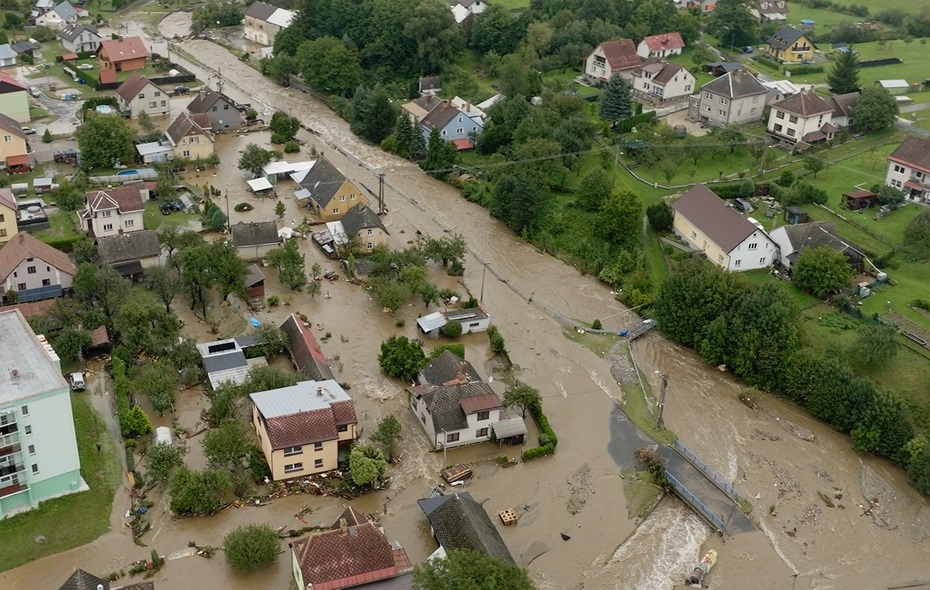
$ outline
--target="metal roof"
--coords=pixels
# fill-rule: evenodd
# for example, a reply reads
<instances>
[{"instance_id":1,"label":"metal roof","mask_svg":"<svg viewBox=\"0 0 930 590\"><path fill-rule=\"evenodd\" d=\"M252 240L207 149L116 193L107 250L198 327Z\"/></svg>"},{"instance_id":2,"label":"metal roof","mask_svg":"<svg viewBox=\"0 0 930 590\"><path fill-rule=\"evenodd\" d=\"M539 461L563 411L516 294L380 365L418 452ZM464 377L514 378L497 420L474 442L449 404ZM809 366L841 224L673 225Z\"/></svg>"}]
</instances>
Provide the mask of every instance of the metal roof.
<instances>
[{"instance_id":1,"label":"metal roof","mask_svg":"<svg viewBox=\"0 0 930 590\"><path fill-rule=\"evenodd\" d=\"M417 319L417 323L421 330L425 332L430 332L443 326L447 323L446 317L441 312L437 311Z\"/></svg>"},{"instance_id":2,"label":"metal roof","mask_svg":"<svg viewBox=\"0 0 930 590\"><path fill-rule=\"evenodd\" d=\"M492 425L492 429L495 435L498 439L527 434L527 430L523 419L519 417L516 417L501 421Z\"/></svg>"},{"instance_id":3,"label":"metal roof","mask_svg":"<svg viewBox=\"0 0 930 590\"><path fill-rule=\"evenodd\" d=\"M328 408L334 402L352 400L335 379L323 381L303 381L289 387L254 393L249 396L260 412L266 419Z\"/></svg>"},{"instance_id":4,"label":"metal roof","mask_svg":"<svg viewBox=\"0 0 930 590\"><path fill-rule=\"evenodd\" d=\"M58 359L51 347L38 339L20 311L13 310L0 313L0 332L3 336L0 340L0 405L9 403L68 387L67 383L61 373Z\"/></svg>"}]
</instances>

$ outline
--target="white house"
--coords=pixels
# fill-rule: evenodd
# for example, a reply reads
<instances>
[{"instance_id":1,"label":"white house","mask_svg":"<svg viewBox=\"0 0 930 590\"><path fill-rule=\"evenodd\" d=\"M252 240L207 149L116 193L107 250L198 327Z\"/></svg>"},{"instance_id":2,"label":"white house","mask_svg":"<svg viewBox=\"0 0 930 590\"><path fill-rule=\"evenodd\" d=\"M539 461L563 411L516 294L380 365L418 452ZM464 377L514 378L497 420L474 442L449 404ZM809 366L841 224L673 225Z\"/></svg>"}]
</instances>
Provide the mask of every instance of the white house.
<instances>
[{"instance_id":1,"label":"white house","mask_svg":"<svg viewBox=\"0 0 930 590\"><path fill-rule=\"evenodd\" d=\"M829 222L810 222L782 226L771 231L771 238L778 247L778 260L786 269L790 269L802 250L809 248L828 248L844 254L851 266L861 272L865 256L860 247L843 238L837 233L833 224Z\"/></svg>"},{"instance_id":2,"label":"white house","mask_svg":"<svg viewBox=\"0 0 930 590\"><path fill-rule=\"evenodd\" d=\"M734 124L743 124L761 120L768 91L752 74L743 70L735 70L717 78L703 86L699 93L692 95L689 105L688 119L705 122L717 126L724 126Z\"/></svg>"},{"instance_id":3,"label":"white house","mask_svg":"<svg viewBox=\"0 0 930 590\"><path fill-rule=\"evenodd\" d=\"M97 29L94 25L76 24L70 24L62 29L59 34L63 48L68 51L76 53L91 51L96 51L103 39L99 34Z\"/></svg>"},{"instance_id":4,"label":"white house","mask_svg":"<svg viewBox=\"0 0 930 590\"><path fill-rule=\"evenodd\" d=\"M17 53L12 48L9 43L0 45L0 68L5 67L11 67L16 65L17 61Z\"/></svg>"},{"instance_id":5,"label":"white house","mask_svg":"<svg viewBox=\"0 0 930 590\"><path fill-rule=\"evenodd\" d=\"M633 78L633 93L635 98L651 103L667 103L687 99L694 92L695 84L695 76L684 67L675 63L667 62L651 62L634 71Z\"/></svg>"},{"instance_id":6,"label":"white house","mask_svg":"<svg viewBox=\"0 0 930 590\"><path fill-rule=\"evenodd\" d=\"M490 324L490 316L484 308L480 306L476 308L442 311L437 311L417 319L418 328L430 338L438 338L442 327L451 322L458 322L462 327L462 334L487 331Z\"/></svg>"},{"instance_id":7,"label":"white house","mask_svg":"<svg viewBox=\"0 0 930 590\"><path fill-rule=\"evenodd\" d=\"M904 191L908 199L923 203L930 202L930 140L917 137L910 136L901 143L888 158L889 163L885 181L885 184Z\"/></svg>"},{"instance_id":8,"label":"white house","mask_svg":"<svg viewBox=\"0 0 930 590\"><path fill-rule=\"evenodd\" d=\"M267 46L273 45L276 35L291 24L296 17L295 12L281 8L259 1L252 4L244 14L244 29L243 34L246 39L255 43Z\"/></svg>"},{"instance_id":9,"label":"white house","mask_svg":"<svg viewBox=\"0 0 930 590\"><path fill-rule=\"evenodd\" d=\"M831 140L838 129L831 121L835 107L812 91L805 90L795 94L772 102L766 131L778 140L793 143L806 142L808 145Z\"/></svg>"},{"instance_id":10,"label":"white house","mask_svg":"<svg viewBox=\"0 0 930 590\"><path fill-rule=\"evenodd\" d=\"M84 230L94 237L102 237L143 230L144 201L148 198L149 191L140 183L102 190L95 190L85 193L86 207L78 213Z\"/></svg>"},{"instance_id":11,"label":"white house","mask_svg":"<svg viewBox=\"0 0 930 590\"><path fill-rule=\"evenodd\" d=\"M40 15L36 19L36 26L44 26L56 30L61 29L67 25L76 22L80 16L77 11L68 1L63 1L48 11Z\"/></svg>"},{"instance_id":12,"label":"white house","mask_svg":"<svg viewBox=\"0 0 930 590\"><path fill-rule=\"evenodd\" d=\"M617 39L599 44L585 60L585 69L584 76L591 83L599 84L607 82L614 73L618 73L632 83L633 71L641 66L641 61L633 41L629 39Z\"/></svg>"},{"instance_id":13,"label":"white house","mask_svg":"<svg viewBox=\"0 0 930 590\"><path fill-rule=\"evenodd\" d=\"M710 261L729 271L753 270L770 266L777 253L777 246L758 224L742 215L702 184L698 184L687 191L672 206L674 213L673 230L695 249L704 253Z\"/></svg>"},{"instance_id":14,"label":"white house","mask_svg":"<svg viewBox=\"0 0 930 590\"><path fill-rule=\"evenodd\" d=\"M131 76L118 87L116 91L118 103L121 111L129 111L132 118L137 118L143 111L152 116L156 116L169 114L170 110L169 96L147 78L135 71Z\"/></svg>"},{"instance_id":15,"label":"white house","mask_svg":"<svg viewBox=\"0 0 930 590\"><path fill-rule=\"evenodd\" d=\"M785 0L756 0L755 5L750 5L750 12L760 19L762 23L771 22L782 22L787 20L788 7Z\"/></svg>"},{"instance_id":16,"label":"white house","mask_svg":"<svg viewBox=\"0 0 930 590\"><path fill-rule=\"evenodd\" d=\"M0 250L0 298L15 290L18 302L28 302L60 296L63 291L71 288L76 269L67 254L55 249L27 233L21 232L12 237Z\"/></svg>"},{"instance_id":17,"label":"white house","mask_svg":"<svg viewBox=\"0 0 930 590\"><path fill-rule=\"evenodd\" d=\"M478 15L484 12L487 8L487 3L482 0L456 0L452 6L453 17L457 23L461 23L472 15Z\"/></svg>"},{"instance_id":18,"label":"white house","mask_svg":"<svg viewBox=\"0 0 930 590\"><path fill-rule=\"evenodd\" d=\"M644 59L653 58L664 58L680 54L685 46L685 44L679 32L661 34L646 37L637 45L637 52L640 57Z\"/></svg>"}]
</instances>

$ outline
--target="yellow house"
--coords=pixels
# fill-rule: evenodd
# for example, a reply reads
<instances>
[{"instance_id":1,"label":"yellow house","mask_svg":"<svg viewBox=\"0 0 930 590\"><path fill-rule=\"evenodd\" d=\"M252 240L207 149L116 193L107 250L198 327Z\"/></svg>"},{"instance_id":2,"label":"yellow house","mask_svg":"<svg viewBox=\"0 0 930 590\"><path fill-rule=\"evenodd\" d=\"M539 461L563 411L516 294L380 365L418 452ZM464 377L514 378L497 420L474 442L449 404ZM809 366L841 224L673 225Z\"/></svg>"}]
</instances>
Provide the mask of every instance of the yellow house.
<instances>
[{"instance_id":1,"label":"yellow house","mask_svg":"<svg viewBox=\"0 0 930 590\"><path fill-rule=\"evenodd\" d=\"M338 468L340 446L348 445L357 438L357 419L351 398L335 380L300 382L293 386L251 394L253 423L262 450L271 472L273 480L277 481L331 471Z\"/></svg>"},{"instance_id":2,"label":"yellow house","mask_svg":"<svg viewBox=\"0 0 930 590\"><path fill-rule=\"evenodd\" d=\"M359 204L368 204L368 200L354 183L346 178L337 168L322 156L304 175L299 181L300 189L295 192L295 196L300 206L310 208L325 221L332 221L340 219L347 211Z\"/></svg>"},{"instance_id":3,"label":"yellow house","mask_svg":"<svg viewBox=\"0 0 930 590\"><path fill-rule=\"evenodd\" d=\"M28 165L30 162L29 151L25 132L21 129L21 124L5 114L0 113L0 162L6 165L8 171Z\"/></svg>"},{"instance_id":4,"label":"yellow house","mask_svg":"<svg viewBox=\"0 0 930 590\"><path fill-rule=\"evenodd\" d=\"M0 245L7 242L18 233L18 226L17 222L18 214L18 210L15 198L9 188L0 188Z\"/></svg>"},{"instance_id":5,"label":"yellow house","mask_svg":"<svg viewBox=\"0 0 930 590\"><path fill-rule=\"evenodd\" d=\"M341 223L344 236L340 236L344 244L348 238L354 238L356 242L356 251L360 253L370 253L379 246L386 246L389 234L380 217L366 205L358 205L350 209L337 224Z\"/></svg>"},{"instance_id":6,"label":"yellow house","mask_svg":"<svg viewBox=\"0 0 930 590\"><path fill-rule=\"evenodd\" d=\"M183 158L187 159L206 158L214 153L214 139L210 132L211 128L209 116L205 113L193 115L185 111L180 114L166 131L166 135L173 149L174 158Z\"/></svg>"},{"instance_id":7,"label":"yellow house","mask_svg":"<svg viewBox=\"0 0 930 590\"><path fill-rule=\"evenodd\" d=\"M814 56L815 45L805 33L790 26L784 26L767 41L767 54L780 62L789 63L799 63L812 60Z\"/></svg>"}]
</instances>

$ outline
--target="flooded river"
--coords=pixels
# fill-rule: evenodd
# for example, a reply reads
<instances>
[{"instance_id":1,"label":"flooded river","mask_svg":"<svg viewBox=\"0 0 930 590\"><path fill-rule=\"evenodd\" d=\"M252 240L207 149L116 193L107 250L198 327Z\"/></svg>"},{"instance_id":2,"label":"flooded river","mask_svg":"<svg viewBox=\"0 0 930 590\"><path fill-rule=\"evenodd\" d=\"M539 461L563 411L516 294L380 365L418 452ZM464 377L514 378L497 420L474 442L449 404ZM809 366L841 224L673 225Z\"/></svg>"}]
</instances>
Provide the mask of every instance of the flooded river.
<instances>
[{"instance_id":1,"label":"flooded river","mask_svg":"<svg viewBox=\"0 0 930 590\"><path fill-rule=\"evenodd\" d=\"M666 498L638 529L626 513L619 462L608 450L621 389L612 381L607 361L565 338L561 326L539 307L543 304L584 322L623 312L606 287L515 237L483 209L460 198L455 190L422 174L418 168L358 141L329 109L297 91L277 87L212 43L188 40L180 46L229 78L224 90L237 101L288 111L320 135L301 134L301 139L318 149L353 179L375 189L379 172L386 173L388 214L385 218L393 247L404 247L417 233L442 236L444 226L462 234L475 253L509 281L506 285L469 256L463 281L475 296L483 287L485 303L504 336L520 378L541 390L547 414L560 439L556 456L503 469L490 462L478 463L467 489L492 515L509 508L523 514L517 526L499 529L510 550L542 589L588 588L668 590L677 586L706 549L717 549L720 559L706 582L714 589L875 589L900 580L930 578L930 519L926 502L913 493L903 474L880 461L855 456L845 439L788 405L764 396L759 410L749 409L736 398L741 386L727 374L703 365L693 353L652 334L635 343L635 357L646 377L659 370L671 375L665 422L686 444L732 482L753 505L752 518L761 529L724 542L674 498ZM338 380L350 383L361 423L369 432L381 416L395 414L405 429L400 466L390 470L391 488L352 502L357 509L379 516L388 536L404 545L414 564L423 561L436 547L416 500L428 494L444 461L440 453L428 453L426 438L405 406L404 389L378 372L376 358L380 342L391 333L412 336L423 303L415 301L389 318L360 287L341 281L324 284L321 297L296 294L291 304L255 314L260 321L281 321L289 312L302 311L333 336L322 347L334 361ZM291 495L264 507L231 508L210 518L174 519L161 501L154 510L155 527L143 540L166 556L186 548L188 542L218 546L228 530L251 521L292 528L303 526L294 516L308 506L307 524L330 524L343 509L341 499ZM14 589L57 587L77 566L101 575L148 555L150 549L135 546L121 519L129 501L121 490L114 505L113 530L91 544L0 574L0 587ZM232 573L220 555L212 560L190 557L171 561L154 577L159 590L285 588L290 584L289 556L283 555L274 566L247 576ZM232 213L233 221L272 218L273 200L259 201L247 194L234 162L245 143L267 141L267 135L223 136L216 145L224 164L215 176L209 171L202 179L229 190L232 203L249 200L257 209L247 214ZM520 450L485 445L449 451L448 462L476 463L501 454L516 456ZM204 397L195 389L181 394L175 418L195 433ZM485 336L465 336L468 358L483 374L492 374ZM202 339L216 338L177 301L175 306L187 323L186 330ZM308 241L300 243L308 262L334 268ZM303 218L282 184L282 197L289 206L282 226ZM862 487L882 492L882 509L871 508ZM624 328L631 316L621 313L605 321L606 327ZM200 463L199 436L189 441L191 464ZM268 268L267 292L287 295ZM461 284L436 272L436 282L465 291ZM202 68L172 53L183 64L206 79ZM528 303L510 285L534 298ZM795 436L809 430L814 442Z\"/></svg>"}]
</instances>

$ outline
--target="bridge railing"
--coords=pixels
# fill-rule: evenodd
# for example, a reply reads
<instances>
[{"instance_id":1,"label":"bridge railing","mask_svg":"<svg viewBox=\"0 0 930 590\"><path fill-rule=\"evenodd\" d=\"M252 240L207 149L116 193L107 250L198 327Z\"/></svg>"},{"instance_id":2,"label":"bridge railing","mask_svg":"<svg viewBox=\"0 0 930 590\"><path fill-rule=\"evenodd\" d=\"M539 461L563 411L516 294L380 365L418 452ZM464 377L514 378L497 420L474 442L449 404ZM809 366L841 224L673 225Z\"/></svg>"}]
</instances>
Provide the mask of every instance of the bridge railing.
<instances>
[{"instance_id":1,"label":"bridge railing","mask_svg":"<svg viewBox=\"0 0 930 590\"><path fill-rule=\"evenodd\" d=\"M678 495L696 511L707 520L719 531L724 531L726 527L722 519L708 507L673 476L670 472L666 471L666 475L667 479Z\"/></svg>"},{"instance_id":2,"label":"bridge railing","mask_svg":"<svg viewBox=\"0 0 930 590\"><path fill-rule=\"evenodd\" d=\"M701 460L691 451L676 439L672 445L682 456L696 467L722 491L735 502L739 502L739 496L734 487L730 484L720 475Z\"/></svg>"}]
</instances>

